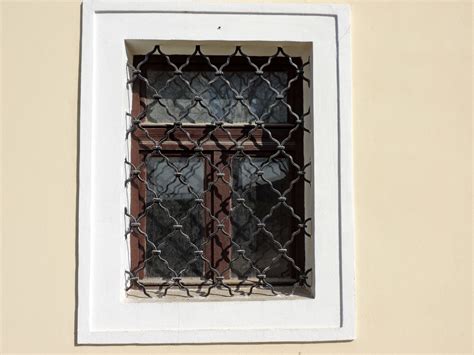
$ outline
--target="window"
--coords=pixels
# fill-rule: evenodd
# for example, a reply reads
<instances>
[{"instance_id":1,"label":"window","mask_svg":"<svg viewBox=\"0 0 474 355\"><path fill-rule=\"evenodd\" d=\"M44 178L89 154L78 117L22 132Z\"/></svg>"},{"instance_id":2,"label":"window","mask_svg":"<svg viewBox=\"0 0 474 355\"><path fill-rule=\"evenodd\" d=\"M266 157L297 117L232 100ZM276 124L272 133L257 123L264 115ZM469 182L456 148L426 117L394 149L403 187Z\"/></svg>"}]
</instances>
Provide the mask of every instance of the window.
<instances>
[{"instance_id":1,"label":"window","mask_svg":"<svg viewBox=\"0 0 474 355\"><path fill-rule=\"evenodd\" d=\"M354 338L354 245L352 219L350 34L350 8L340 5L205 4L193 1L179 2L108 1L84 0L82 13L80 133L78 215L77 344L145 344L312 341L346 340ZM274 206L292 205L291 218L283 208L274 219L264 217ZM250 268L239 258L242 254L258 266ZM284 94L284 88L296 73L298 78ZM241 88L255 78L255 84L246 91ZM196 53L196 44L212 64ZM302 67L310 85L297 71ZM157 50L147 56L158 42L162 54ZM290 192L283 192L299 176ZM232 56L239 46L242 52ZM287 102L294 114L282 102Z\"/></svg>"},{"instance_id":2,"label":"window","mask_svg":"<svg viewBox=\"0 0 474 355\"><path fill-rule=\"evenodd\" d=\"M136 56L130 68L133 97L130 129L131 147L130 175L126 181L131 187L130 241L131 249L131 265L128 289L139 289L146 295L166 296L178 289L188 297L218 295L233 296L237 294L252 295L258 290L260 294L292 294L310 286L307 281L311 269L306 269L304 259L305 238L310 237L304 212L304 182L308 183L310 163L304 161L303 134L310 131L304 126L310 110L304 112L303 83L309 87L309 79L303 75L310 62L299 57L291 57L279 46L271 56L248 56L239 45L229 55L209 56L197 44L190 55L168 55L158 45L144 56Z\"/></svg>"}]
</instances>

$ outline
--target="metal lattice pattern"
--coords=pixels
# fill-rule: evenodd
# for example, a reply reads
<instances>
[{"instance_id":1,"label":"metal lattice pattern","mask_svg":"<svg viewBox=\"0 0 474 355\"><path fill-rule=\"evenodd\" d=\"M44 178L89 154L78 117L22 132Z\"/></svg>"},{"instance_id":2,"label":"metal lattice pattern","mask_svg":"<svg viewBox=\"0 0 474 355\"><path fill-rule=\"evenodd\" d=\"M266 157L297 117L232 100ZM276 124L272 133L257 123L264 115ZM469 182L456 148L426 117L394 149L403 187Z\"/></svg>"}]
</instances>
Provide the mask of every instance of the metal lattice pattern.
<instances>
[{"instance_id":1,"label":"metal lattice pattern","mask_svg":"<svg viewBox=\"0 0 474 355\"><path fill-rule=\"evenodd\" d=\"M273 56L257 59L248 55L239 47L231 54L216 60L202 52L199 45L191 55L179 61L156 47L133 65L129 64L129 87L139 96L130 115L127 137L137 153L125 159L128 177L124 184L131 189L131 205L124 210L130 226L125 235L130 244L132 263L127 273L127 290L138 289L148 296L155 290L159 296L166 296L171 289L181 290L184 295L191 296L191 289L198 287L202 296L209 296L214 289L225 290L231 296L247 287L245 293L250 295L257 289L264 289L275 295L280 291L271 280L284 280L293 293L296 287L309 287L308 276L311 270L295 257L304 246L310 219L305 217L301 202L295 191L308 182L310 162L303 162L302 151L303 134L309 133L304 124L309 112L302 109L302 89L294 100L289 98L296 85L310 84L303 72L307 64L289 56L279 47ZM261 143L267 147L264 155L251 148ZM284 70L270 70L276 61L285 63ZM161 70L151 70L150 63L159 60ZM226 197L219 205L214 202L223 193ZM241 69L230 70L237 60ZM300 102L301 109L293 107L292 102ZM197 123L203 130L192 130Z\"/></svg>"}]
</instances>

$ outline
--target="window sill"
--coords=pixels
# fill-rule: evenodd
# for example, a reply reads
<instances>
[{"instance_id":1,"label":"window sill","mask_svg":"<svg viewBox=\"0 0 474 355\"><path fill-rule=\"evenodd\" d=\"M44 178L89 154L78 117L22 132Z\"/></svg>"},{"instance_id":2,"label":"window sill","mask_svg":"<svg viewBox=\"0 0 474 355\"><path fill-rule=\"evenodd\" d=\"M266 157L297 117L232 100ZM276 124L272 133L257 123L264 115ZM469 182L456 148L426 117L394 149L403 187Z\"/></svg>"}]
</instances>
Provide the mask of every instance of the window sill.
<instances>
[{"instance_id":1,"label":"window sill","mask_svg":"<svg viewBox=\"0 0 474 355\"><path fill-rule=\"evenodd\" d=\"M294 289L290 286L276 286L275 289L279 294L273 295L271 291L267 289L255 289L249 297L250 286L244 286L237 291L233 290L233 296L230 295L227 289L223 288L214 288L209 296L203 297L204 290L194 287L190 287L190 298L184 290L174 289L170 289L167 293L166 297L163 297L163 290L157 289L152 289L149 293L151 297L147 297L141 290L129 290L127 293L126 302L183 302L181 301L192 302L239 301L249 302L256 301L280 301L297 300L311 298L311 292L306 288L297 287Z\"/></svg>"}]
</instances>

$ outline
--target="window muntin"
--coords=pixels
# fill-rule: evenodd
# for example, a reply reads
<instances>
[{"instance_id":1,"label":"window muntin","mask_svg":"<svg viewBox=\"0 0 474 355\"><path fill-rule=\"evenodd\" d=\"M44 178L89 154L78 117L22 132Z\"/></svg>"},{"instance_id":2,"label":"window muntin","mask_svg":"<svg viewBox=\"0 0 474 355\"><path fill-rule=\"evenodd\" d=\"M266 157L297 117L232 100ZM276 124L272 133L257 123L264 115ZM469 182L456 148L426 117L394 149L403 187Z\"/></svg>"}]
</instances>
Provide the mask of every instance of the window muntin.
<instances>
[{"instance_id":1,"label":"window muntin","mask_svg":"<svg viewBox=\"0 0 474 355\"><path fill-rule=\"evenodd\" d=\"M130 132L132 139L132 166L131 251L130 286L146 292L157 286L157 295L165 296L170 288L182 289L189 296L193 285L205 290L200 295L209 295L214 287L224 289L231 295L243 285L249 285L248 294L264 288L274 295L276 285L304 286L310 270L305 270L304 253L307 220L304 216L304 186L306 165L303 158L304 119L302 93L304 66L300 58L290 58L280 48L272 57L250 57L237 48L233 55L206 57L198 48L192 56L167 56L156 46L154 55L136 56L132 76L134 95L132 115L134 124ZM175 197L164 187L179 182L182 186L175 186ZM199 170L198 174L191 173L193 168ZM160 174L155 173L161 164Z\"/></svg>"}]
</instances>

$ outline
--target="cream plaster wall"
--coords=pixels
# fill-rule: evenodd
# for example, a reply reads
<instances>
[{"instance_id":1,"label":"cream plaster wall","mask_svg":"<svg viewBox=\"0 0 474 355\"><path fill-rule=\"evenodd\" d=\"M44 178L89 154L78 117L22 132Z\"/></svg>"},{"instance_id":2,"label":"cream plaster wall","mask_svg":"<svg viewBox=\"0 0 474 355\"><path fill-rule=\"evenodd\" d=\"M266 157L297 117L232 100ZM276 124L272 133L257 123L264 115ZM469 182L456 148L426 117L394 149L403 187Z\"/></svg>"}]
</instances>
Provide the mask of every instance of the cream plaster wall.
<instances>
[{"instance_id":1,"label":"cream plaster wall","mask_svg":"<svg viewBox=\"0 0 474 355\"><path fill-rule=\"evenodd\" d=\"M354 151L357 266L357 340L345 343L240 345L75 347L74 343L77 120L80 32L80 1L2 1L1 6L1 85L2 258L1 353L72 353L195 353L218 354L230 353L263 354L448 352L469 353L472 349L472 174L472 6L470 2L402 1L354 1L352 6Z\"/></svg>"}]
</instances>

